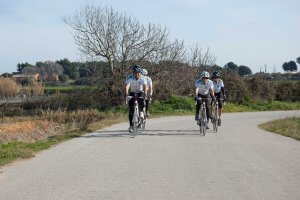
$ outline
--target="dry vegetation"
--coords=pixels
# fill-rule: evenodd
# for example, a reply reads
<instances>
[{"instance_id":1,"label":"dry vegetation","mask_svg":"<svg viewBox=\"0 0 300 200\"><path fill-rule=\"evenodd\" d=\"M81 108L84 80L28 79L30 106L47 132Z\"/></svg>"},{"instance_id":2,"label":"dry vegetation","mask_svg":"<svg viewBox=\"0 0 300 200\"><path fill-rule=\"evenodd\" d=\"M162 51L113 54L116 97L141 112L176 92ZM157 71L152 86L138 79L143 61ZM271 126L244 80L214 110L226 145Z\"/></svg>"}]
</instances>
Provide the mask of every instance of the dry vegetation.
<instances>
[{"instance_id":1,"label":"dry vegetation","mask_svg":"<svg viewBox=\"0 0 300 200\"><path fill-rule=\"evenodd\" d=\"M74 131L83 130L93 129L97 129L120 120L125 119L120 113L116 114L110 113L109 114L95 110L88 110L66 111L53 111L49 110L47 111L42 111L41 115L39 115L32 117L12 117L10 118L6 117L0 118L0 144L7 143L14 141L19 141L23 142L30 143L42 140L45 140L50 137L61 135ZM90 124L93 127L89 127Z\"/></svg>"},{"instance_id":2,"label":"dry vegetation","mask_svg":"<svg viewBox=\"0 0 300 200\"><path fill-rule=\"evenodd\" d=\"M0 77L0 97L12 97L22 93L23 94L24 94L27 96L36 95L40 95L44 93L44 87L43 83L35 81L29 81L27 85L23 86L18 83L13 79Z\"/></svg>"},{"instance_id":3,"label":"dry vegetation","mask_svg":"<svg viewBox=\"0 0 300 200\"><path fill-rule=\"evenodd\" d=\"M22 93L26 95L26 96L37 95L42 95L44 92L44 87L43 83L35 81L28 81L30 82L26 85L22 87Z\"/></svg>"},{"instance_id":4,"label":"dry vegetation","mask_svg":"<svg viewBox=\"0 0 300 200\"><path fill-rule=\"evenodd\" d=\"M0 77L0 97L5 97L18 95L21 90L21 86L12 79L8 78L4 78Z\"/></svg>"}]
</instances>

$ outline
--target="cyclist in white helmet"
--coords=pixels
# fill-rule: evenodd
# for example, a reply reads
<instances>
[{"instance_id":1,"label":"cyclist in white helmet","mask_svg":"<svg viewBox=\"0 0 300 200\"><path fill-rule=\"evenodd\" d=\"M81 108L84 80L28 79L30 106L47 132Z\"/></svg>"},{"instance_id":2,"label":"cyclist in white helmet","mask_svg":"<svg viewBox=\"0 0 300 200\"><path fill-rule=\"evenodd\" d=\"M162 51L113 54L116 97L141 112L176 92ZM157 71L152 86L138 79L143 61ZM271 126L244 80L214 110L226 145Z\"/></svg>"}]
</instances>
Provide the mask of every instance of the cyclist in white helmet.
<instances>
[{"instance_id":1,"label":"cyclist in white helmet","mask_svg":"<svg viewBox=\"0 0 300 200\"><path fill-rule=\"evenodd\" d=\"M226 97L225 93L224 84L222 80L220 78L220 73L216 71L215 73L214 71L212 78L214 89L215 94L216 98L219 103L218 105L219 107L219 111L218 116L219 114L218 122L218 126L221 126L221 122L222 106L222 101L220 100L221 98L221 92L223 97L223 98L226 102Z\"/></svg>"},{"instance_id":2,"label":"cyclist in white helmet","mask_svg":"<svg viewBox=\"0 0 300 200\"><path fill-rule=\"evenodd\" d=\"M210 76L208 72L207 71L203 71L200 75L201 79L200 79L195 82L195 88L196 86L195 93L195 100L197 101L196 108L195 120L198 121L199 119L199 113L200 107L202 103L200 100L198 100L199 97L203 98L203 102L204 100L206 104L206 110L207 118L208 122L210 117L211 117L210 112L208 98L209 96L209 94L214 102L215 98L213 87L213 82L210 80L209 79ZM208 129L209 127L207 126L206 128Z\"/></svg>"},{"instance_id":3,"label":"cyclist in white helmet","mask_svg":"<svg viewBox=\"0 0 300 200\"><path fill-rule=\"evenodd\" d=\"M152 98L153 91L153 87L152 80L148 75L148 71L146 69L142 69L141 72L142 74L144 79L146 80L147 84L147 93L149 94L146 94L146 101L145 99L146 105L145 105L146 107L146 116L149 117L149 104Z\"/></svg>"},{"instance_id":4,"label":"cyclist in white helmet","mask_svg":"<svg viewBox=\"0 0 300 200\"><path fill-rule=\"evenodd\" d=\"M135 65L132 67L133 73L133 74L128 76L126 80L125 87L125 97L127 98L128 94L129 96L140 97L144 97L145 99L145 95L147 92L147 85L146 81L141 75L141 68L139 65ZM133 124L132 119L133 121L134 107L134 100L133 98L128 102L129 108L129 121L130 125L129 128L129 132L133 132ZM144 107L144 99L139 98L138 101L140 111L142 111Z\"/></svg>"}]
</instances>

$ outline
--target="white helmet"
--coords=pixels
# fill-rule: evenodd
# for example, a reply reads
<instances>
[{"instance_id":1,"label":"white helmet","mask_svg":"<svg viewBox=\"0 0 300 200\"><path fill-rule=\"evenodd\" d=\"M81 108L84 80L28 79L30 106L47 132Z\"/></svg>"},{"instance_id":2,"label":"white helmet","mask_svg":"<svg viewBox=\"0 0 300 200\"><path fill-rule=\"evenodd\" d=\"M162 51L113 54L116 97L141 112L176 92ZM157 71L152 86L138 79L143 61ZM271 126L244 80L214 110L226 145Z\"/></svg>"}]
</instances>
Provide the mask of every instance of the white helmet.
<instances>
[{"instance_id":1,"label":"white helmet","mask_svg":"<svg viewBox=\"0 0 300 200\"><path fill-rule=\"evenodd\" d=\"M208 72L207 71L203 71L201 74L201 78L209 78L210 76Z\"/></svg>"},{"instance_id":2,"label":"white helmet","mask_svg":"<svg viewBox=\"0 0 300 200\"><path fill-rule=\"evenodd\" d=\"M142 69L141 71L142 75L147 76L148 75L148 71L146 69Z\"/></svg>"}]
</instances>

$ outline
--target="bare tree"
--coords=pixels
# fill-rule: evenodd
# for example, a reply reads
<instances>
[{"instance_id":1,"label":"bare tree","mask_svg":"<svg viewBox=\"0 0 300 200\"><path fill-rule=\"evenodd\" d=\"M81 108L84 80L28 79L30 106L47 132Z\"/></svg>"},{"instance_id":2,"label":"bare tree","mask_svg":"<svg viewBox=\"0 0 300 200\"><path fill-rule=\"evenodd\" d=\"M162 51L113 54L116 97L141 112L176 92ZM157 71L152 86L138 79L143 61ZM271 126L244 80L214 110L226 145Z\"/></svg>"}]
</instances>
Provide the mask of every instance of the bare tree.
<instances>
[{"instance_id":1,"label":"bare tree","mask_svg":"<svg viewBox=\"0 0 300 200\"><path fill-rule=\"evenodd\" d=\"M64 21L70 26L73 31L73 37L80 51L86 55L101 60L108 61L110 72L113 76L116 76L116 68L124 67L128 61L132 60L137 61L145 60L149 59L158 53L164 51L172 45L168 41L168 30L164 27L150 23L146 26L139 23L136 19L116 11L111 8L90 5L86 5L72 17L64 17Z\"/></svg>"},{"instance_id":2,"label":"bare tree","mask_svg":"<svg viewBox=\"0 0 300 200\"><path fill-rule=\"evenodd\" d=\"M212 53L209 48L203 49L198 43L191 47L187 53L187 60L189 64L193 67L197 67L210 66L214 65L216 61L216 57Z\"/></svg>"},{"instance_id":3,"label":"bare tree","mask_svg":"<svg viewBox=\"0 0 300 200\"><path fill-rule=\"evenodd\" d=\"M41 75L42 74L54 74L59 75L63 74L63 67L59 64L52 61L45 61L41 67L39 67Z\"/></svg>"},{"instance_id":4,"label":"bare tree","mask_svg":"<svg viewBox=\"0 0 300 200\"><path fill-rule=\"evenodd\" d=\"M141 64L155 74L155 78L159 79L163 78L172 84L177 81L179 87L185 90L183 82L178 83L178 79L187 81L185 78L172 76L171 74L176 74L176 76L187 75L189 81L193 75L194 71L186 68L190 65L195 66L208 66L214 64L215 58L208 47L205 51L198 44L192 49L187 49L183 41L169 39L169 30L165 27L156 24L150 23L146 25L141 24L137 19L116 11L112 8L90 5L86 4L72 16L64 17L65 23L71 28L76 45L81 53L93 61L104 61L108 65L104 65L95 70L94 81L98 83L98 88L104 95L110 95L110 100L121 93L125 74L128 72L128 66L134 63ZM167 86L168 84L161 83L162 86ZM178 66L182 67L177 70ZM178 91L175 88L174 92Z\"/></svg>"}]
</instances>

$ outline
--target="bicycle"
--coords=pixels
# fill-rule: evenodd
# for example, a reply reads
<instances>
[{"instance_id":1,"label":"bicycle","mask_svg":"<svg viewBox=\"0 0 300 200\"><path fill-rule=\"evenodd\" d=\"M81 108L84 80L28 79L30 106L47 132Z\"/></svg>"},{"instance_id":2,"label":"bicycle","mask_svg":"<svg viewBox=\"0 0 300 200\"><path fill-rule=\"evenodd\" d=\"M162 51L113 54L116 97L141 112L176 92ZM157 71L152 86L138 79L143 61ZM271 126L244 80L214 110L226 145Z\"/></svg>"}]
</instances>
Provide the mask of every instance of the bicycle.
<instances>
[{"instance_id":1,"label":"bicycle","mask_svg":"<svg viewBox=\"0 0 300 200\"><path fill-rule=\"evenodd\" d=\"M219 113L219 102L217 99L215 103L214 102L213 110L213 114L212 121L213 125L213 129L217 134L218 129L218 125ZM222 101L225 99L220 99L220 101ZM224 103L225 105L225 102Z\"/></svg>"},{"instance_id":2,"label":"bicycle","mask_svg":"<svg viewBox=\"0 0 300 200\"><path fill-rule=\"evenodd\" d=\"M197 100L202 102L200 106L200 108L201 114L199 111L199 118L197 122L197 126L198 124L200 129L200 134L204 136L205 136L206 132L206 128L208 123L206 112L206 105L205 98L197 97Z\"/></svg>"},{"instance_id":3,"label":"bicycle","mask_svg":"<svg viewBox=\"0 0 300 200\"><path fill-rule=\"evenodd\" d=\"M127 98L127 102L129 102L133 97L134 101L134 112L132 121L133 123L133 131L131 137L134 138L137 134L138 129L140 129L141 133L145 130L146 118L145 111L145 107L140 113L139 110L138 99L143 99L145 98L141 97L128 96Z\"/></svg>"}]
</instances>

